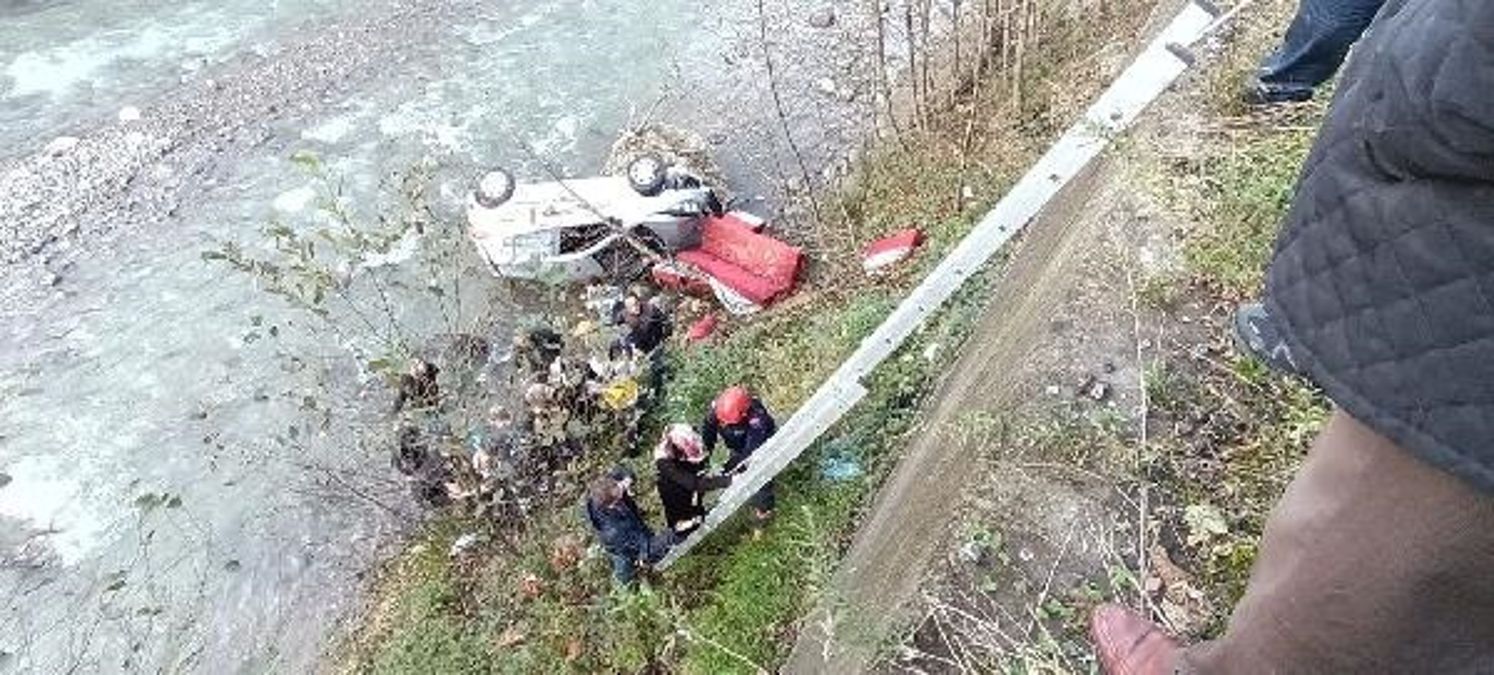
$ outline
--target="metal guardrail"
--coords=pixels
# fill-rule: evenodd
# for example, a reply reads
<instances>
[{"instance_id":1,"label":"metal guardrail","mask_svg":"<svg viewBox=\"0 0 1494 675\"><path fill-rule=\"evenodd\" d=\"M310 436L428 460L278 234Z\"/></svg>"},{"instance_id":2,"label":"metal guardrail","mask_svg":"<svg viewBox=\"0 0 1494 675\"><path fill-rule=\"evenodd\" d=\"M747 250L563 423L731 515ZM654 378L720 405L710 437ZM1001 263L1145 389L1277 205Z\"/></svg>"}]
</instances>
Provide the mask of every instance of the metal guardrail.
<instances>
[{"instance_id":1,"label":"metal guardrail","mask_svg":"<svg viewBox=\"0 0 1494 675\"><path fill-rule=\"evenodd\" d=\"M1010 190L958 245L786 422L772 439L754 453L749 469L737 477L708 514L702 526L655 565L661 571L686 554L745 503L758 490L792 462L868 393L861 381L896 350L986 262L1029 223L1063 187L1067 185L1194 62L1189 48L1225 19L1213 5L1194 0L1183 7L1157 37L1143 51Z\"/></svg>"}]
</instances>

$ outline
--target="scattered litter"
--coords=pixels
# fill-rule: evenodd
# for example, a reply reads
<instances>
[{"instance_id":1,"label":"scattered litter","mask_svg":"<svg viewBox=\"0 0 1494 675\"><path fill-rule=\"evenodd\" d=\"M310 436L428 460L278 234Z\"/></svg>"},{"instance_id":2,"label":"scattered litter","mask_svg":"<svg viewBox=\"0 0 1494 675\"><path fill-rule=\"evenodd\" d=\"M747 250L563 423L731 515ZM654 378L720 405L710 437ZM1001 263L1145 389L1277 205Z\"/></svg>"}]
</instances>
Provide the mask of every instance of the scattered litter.
<instances>
[{"instance_id":1,"label":"scattered litter","mask_svg":"<svg viewBox=\"0 0 1494 675\"><path fill-rule=\"evenodd\" d=\"M481 535L477 533L467 533L458 537L452 545L449 554L452 557L457 557L466 553L481 543L483 539Z\"/></svg>"},{"instance_id":2,"label":"scattered litter","mask_svg":"<svg viewBox=\"0 0 1494 675\"><path fill-rule=\"evenodd\" d=\"M872 273L897 263L909 257L922 241L922 233L917 228L908 228L871 243L863 252L863 268L867 273Z\"/></svg>"},{"instance_id":3,"label":"scattered litter","mask_svg":"<svg viewBox=\"0 0 1494 675\"><path fill-rule=\"evenodd\" d=\"M578 538L567 534L553 541L549 561L552 572L562 573L575 568L583 558L585 552Z\"/></svg>"},{"instance_id":4,"label":"scattered litter","mask_svg":"<svg viewBox=\"0 0 1494 675\"><path fill-rule=\"evenodd\" d=\"M118 113L118 118L120 122L130 123L140 120L142 116L140 109L134 106L124 106Z\"/></svg>"},{"instance_id":5,"label":"scattered litter","mask_svg":"<svg viewBox=\"0 0 1494 675\"><path fill-rule=\"evenodd\" d=\"M967 564L978 565L984 561L988 552L988 543L975 537L961 545L958 552L959 558Z\"/></svg>"},{"instance_id":6,"label":"scattered litter","mask_svg":"<svg viewBox=\"0 0 1494 675\"><path fill-rule=\"evenodd\" d=\"M689 326L686 337L689 342L700 342L705 340L713 334L719 323L715 314L708 314L695 321Z\"/></svg>"},{"instance_id":7,"label":"scattered litter","mask_svg":"<svg viewBox=\"0 0 1494 675\"><path fill-rule=\"evenodd\" d=\"M1045 389L1045 393L1049 396L1058 396L1060 393L1060 388L1056 385L1048 385Z\"/></svg>"},{"instance_id":8,"label":"scattered litter","mask_svg":"<svg viewBox=\"0 0 1494 675\"><path fill-rule=\"evenodd\" d=\"M1102 402L1109 398L1111 391L1111 386L1107 383L1090 374L1084 381L1077 390L1079 394L1097 402Z\"/></svg>"},{"instance_id":9,"label":"scattered litter","mask_svg":"<svg viewBox=\"0 0 1494 675\"><path fill-rule=\"evenodd\" d=\"M836 21L836 15L833 7L825 7L811 13L807 21L812 28L823 29L828 28L834 25Z\"/></svg>"},{"instance_id":10,"label":"scattered litter","mask_svg":"<svg viewBox=\"0 0 1494 675\"><path fill-rule=\"evenodd\" d=\"M860 476L863 472L854 443L849 437L838 437L827 443L825 456L821 461L820 470L821 476L828 480L838 482L852 479Z\"/></svg>"},{"instance_id":11,"label":"scattered litter","mask_svg":"<svg viewBox=\"0 0 1494 675\"><path fill-rule=\"evenodd\" d=\"M533 600L543 595L544 589L544 582L539 576L531 572L526 574L521 580L519 586L520 596L526 600Z\"/></svg>"},{"instance_id":12,"label":"scattered litter","mask_svg":"<svg viewBox=\"0 0 1494 675\"><path fill-rule=\"evenodd\" d=\"M818 90L823 94L832 96L837 94L837 86L833 79L826 77L818 79L815 83L816 89Z\"/></svg>"},{"instance_id":13,"label":"scattered litter","mask_svg":"<svg viewBox=\"0 0 1494 675\"><path fill-rule=\"evenodd\" d=\"M510 625L499 636L496 641L497 646L501 648L513 647L522 644L526 638L524 634L514 625Z\"/></svg>"},{"instance_id":14,"label":"scattered litter","mask_svg":"<svg viewBox=\"0 0 1494 675\"><path fill-rule=\"evenodd\" d=\"M862 472L861 464L854 458L847 456L826 457L822 462L821 474L825 479L837 482L849 480L860 476Z\"/></svg>"},{"instance_id":15,"label":"scattered litter","mask_svg":"<svg viewBox=\"0 0 1494 675\"><path fill-rule=\"evenodd\" d=\"M936 361L942 349L942 343L930 343L921 354L925 361L932 363Z\"/></svg>"}]
</instances>

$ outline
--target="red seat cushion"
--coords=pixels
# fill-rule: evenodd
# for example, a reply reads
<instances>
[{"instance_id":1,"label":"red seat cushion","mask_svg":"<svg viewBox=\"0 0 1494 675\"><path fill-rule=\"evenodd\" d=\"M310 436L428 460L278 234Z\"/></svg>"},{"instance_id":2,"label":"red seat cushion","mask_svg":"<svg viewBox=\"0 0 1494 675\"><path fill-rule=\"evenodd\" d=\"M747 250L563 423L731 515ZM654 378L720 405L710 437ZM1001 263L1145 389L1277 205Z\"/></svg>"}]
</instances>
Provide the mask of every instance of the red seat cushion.
<instances>
[{"instance_id":1,"label":"red seat cushion","mask_svg":"<svg viewBox=\"0 0 1494 675\"><path fill-rule=\"evenodd\" d=\"M802 252L797 248L768 236L754 232L729 219L709 218L703 225L701 250L766 280L783 292L794 286L802 264Z\"/></svg>"},{"instance_id":2,"label":"red seat cushion","mask_svg":"<svg viewBox=\"0 0 1494 675\"><path fill-rule=\"evenodd\" d=\"M764 305L789 288L775 283L771 280L748 271L737 265L716 256L702 249L694 249L678 253L678 259L694 266L713 277L756 304Z\"/></svg>"}]
</instances>

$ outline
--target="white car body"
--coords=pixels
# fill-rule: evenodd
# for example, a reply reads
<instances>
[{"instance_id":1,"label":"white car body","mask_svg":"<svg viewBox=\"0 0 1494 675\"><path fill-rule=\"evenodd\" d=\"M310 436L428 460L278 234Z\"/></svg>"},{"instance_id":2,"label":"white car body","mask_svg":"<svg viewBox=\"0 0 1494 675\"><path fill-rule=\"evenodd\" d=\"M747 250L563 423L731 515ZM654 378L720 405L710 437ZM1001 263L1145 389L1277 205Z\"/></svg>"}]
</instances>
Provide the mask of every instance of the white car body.
<instances>
[{"instance_id":1,"label":"white car body","mask_svg":"<svg viewBox=\"0 0 1494 675\"><path fill-rule=\"evenodd\" d=\"M630 246L598 213L616 219L631 232L643 227L670 251L698 243L700 215L705 198L710 194L707 188L665 190L654 196L644 196L635 191L625 177L608 176L555 182L516 184L512 196L496 208L488 208L469 197L467 214L469 235L497 276L528 279L551 278L582 280L602 276L604 269L597 256L614 246Z\"/></svg>"}]
</instances>

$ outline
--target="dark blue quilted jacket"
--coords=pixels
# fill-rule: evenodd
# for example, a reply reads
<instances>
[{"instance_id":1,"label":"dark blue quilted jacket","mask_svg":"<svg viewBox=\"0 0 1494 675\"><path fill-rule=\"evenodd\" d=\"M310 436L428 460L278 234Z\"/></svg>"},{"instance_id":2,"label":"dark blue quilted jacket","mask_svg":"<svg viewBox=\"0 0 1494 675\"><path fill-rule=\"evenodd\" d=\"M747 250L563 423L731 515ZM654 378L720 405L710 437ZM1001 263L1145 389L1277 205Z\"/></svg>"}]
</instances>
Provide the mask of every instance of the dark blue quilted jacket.
<instances>
[{"instance_id":1,"label":"dark blue quilted jacket","mask_svg":"<svg viewBox=\"0 0 1494 675\"><path fill-rule=\"evenodd\" d=\"M1356 51L1305 166L1266 281L1268 310L1282 323L1297 361L1342 409L1414 453L1485 491L1494 491L1494 0L1391 0Z\"/></svg>"}]
</instances>

